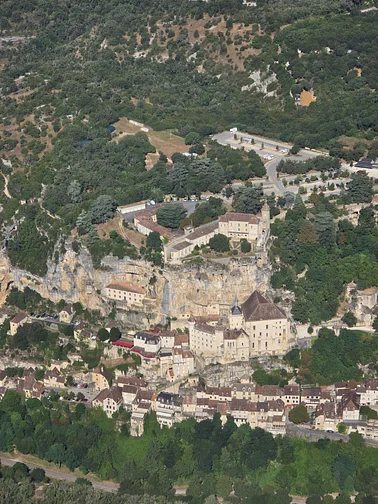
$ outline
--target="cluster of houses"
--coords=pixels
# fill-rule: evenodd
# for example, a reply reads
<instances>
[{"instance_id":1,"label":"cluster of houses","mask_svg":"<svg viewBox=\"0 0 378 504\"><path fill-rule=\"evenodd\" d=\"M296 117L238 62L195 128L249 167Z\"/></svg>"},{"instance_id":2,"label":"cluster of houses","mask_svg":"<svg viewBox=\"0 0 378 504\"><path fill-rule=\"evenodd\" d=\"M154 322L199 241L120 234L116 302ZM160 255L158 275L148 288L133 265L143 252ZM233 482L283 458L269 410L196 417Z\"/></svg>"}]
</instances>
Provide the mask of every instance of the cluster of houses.
<instances>
[{"instance_id":1,"label":"cluster of houses","mask_svg":"<svg viewBox=\"0 0 378 504\"><path fill-rule=\"evenodd\" d=\"M130 352L139 355L141 359L141 369L147 371L151 371L158 376L165 379L170 382L187 377L195 371L195 355L190 349L188 333L179 333L176 331L168 331L157 327L150 332L138 332L131 336L123 337L112 344L116 347L124 348Z\"/></svg>"},{"instance_id":2,"label":"cluster of houses","mask_svg":"<svg viewBox=\"0 0 378 504\"><path fill-rule=\"evenodd\" d=\"M68 366L68 362L56 361L50 367L44 374L43 378L37 379L37 369L32 367L24 368L22 377L16 376L8 376L6 370L0 370L0 397L2 397L8 389L15 389L19 392L24 393L26 398L34 398L41 399L47 389L65 389L66 378L62 372L63 369Z\"/></svg>"},{"instance_id":3,"label":"cluster of houses","mask_svg":"<svg viewBox=\"0 0 378 504\"><path fill-rule=\"evenodd\" d=\"M370 419L365 415L361 415L361 407L366 406L377 411L378 401L378 379L367 379L364 383L349 382L345 383L336 383L328 388L331 390L331 400L317 406L315 413L315 428L322 430L337 431L337 425L342 422L350 431L356 431L361 433L364 437L377 440L378 438L378 420Z\"/></svg>"},{"instance_id":4,"label":"cluster of houses","mask_svg":"<svg viewBox=\"0 0 378 504\"><path fill-rule=\"evenodd\" d=\"M93 401L93 406L102 408L110 417L122 407L131 412L131 436L142 436L146 415L153 410L160 426L170 426L192 416L198 421L212 418L216 412L224 423L230 415L238 426L247 424L252 428L260 427L275 435L286 433L287 413L293 406L304 405L314 420L307 427L314 429L337 432L339 423L343 423L351 431L357 431L367 438L378 439L378 420L370 420L360 414L361 406L378 406L378 379L367 380L364 384L348 383L339 383L326 387L312 387L293 385L282 387L274 385L260 385L250 382L248 378L241 379L233 383L228 387L218 387L202 386L192 378L192 388L180 394L165 392L156 393L150 390L146 381L138 378L120 376L113 387L103 389Z\"/></svg>"},{"instance_id":5,"label":"cluster of houses","mask_svg":"<svg viewBox=\"0 0 378 504\"><path fill-rule=\"evenodd\" d=\"M199 421L212 418L215 413L219 414L222 422L226 422L228 416L232 417L238 426L247 424L252 428L260 427L275 435L286 433L288 411L295 406L304 405L310 414L311 422L306 426L310 429L337 432L339 424L344 424L348 431L358 431L366 438L378 440L378 420L369 418L360 412L363 405L378 410L378 379L369 379L362 383L351 382L334 384L329 386L300 386L292 383L283 387L275 385L259 385L250 381L248 376L236 380L229 386L207 386L200 383L198 375L182 371L186 378L184 389L175 388L179 393L165 391L157 393L156 384L135 376L126 376L117 370L114 378L105 368L99 367L84 373L75 374L74 378L78 381L84 381L96 395L88 405L102 409L110 419L121 407L131 413L130 432L133 437L143 435L146 416L151 412L155 412L158 425L169 427L190 417ZM62 391L67 389L67 377L70 373L68 362L54 361L44 375L37 379L37 370L31 367L23 369L23 377L9 376L6 371L0 371L0 398L4 395L7 389L14 389L25 394L26 398L40 398L51 390ZM172 345L172 355L191 352L185 349L188 341L188 334L174 334L162 330L159 335L152 336L155 340L146 337L144 333L135 334L135 343L141 346ZM172 360L166 366L165 372L172 370Z\"/></svg>"},{"instance_id":6,"label":"cluster of houses","mask_svg":"<svg viewBox=\"0 0 378 504\"><path fill-rule=\"evenodd\" d=\"M137 378L119 377L113 387L102 390L92 402L93 406L102 408L110 418L121 406L131 412L131 436L142 436L146 415L153 410L156 414L157 422L162 426L170 427L175 423L180 422L190 417L194 417L198 421L212 418L215 413L219 412L222 422L226 422L227 416L231 415L238 426L247 423L253 428L258 427L266 429L274 435L286 433L285 402L275 396L270 389L246 383L238 383L230 387L208 387L199 385L190 393L186 395L165 392L155 393L149 390L147 382ZM242 388L253 390L248 396L253 397L252 401L242 392Z\"/></svg>"}]
</instances>

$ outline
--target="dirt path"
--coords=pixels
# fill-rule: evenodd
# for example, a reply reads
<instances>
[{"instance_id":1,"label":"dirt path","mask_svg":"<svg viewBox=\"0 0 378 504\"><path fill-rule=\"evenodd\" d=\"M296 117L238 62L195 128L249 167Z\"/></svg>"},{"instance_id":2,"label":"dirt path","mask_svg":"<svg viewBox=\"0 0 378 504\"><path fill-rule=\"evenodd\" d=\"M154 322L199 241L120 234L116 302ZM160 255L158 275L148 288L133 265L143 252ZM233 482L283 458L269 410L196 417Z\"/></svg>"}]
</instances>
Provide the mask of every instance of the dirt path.
<instances>
[{"instance_id":1,"label":"dirt path","mask_svg":"<svg viewBox=\"0 0 378 504\"><path fill-rule=\"evenodd\" d=\"M12 197L9 192L8 188L8 184L9 180L7 176L4 173L2 174L4 179L5 184L4 189L3 191L6 196L10 199L12 199Z\"/></svg>"}]
</instances>

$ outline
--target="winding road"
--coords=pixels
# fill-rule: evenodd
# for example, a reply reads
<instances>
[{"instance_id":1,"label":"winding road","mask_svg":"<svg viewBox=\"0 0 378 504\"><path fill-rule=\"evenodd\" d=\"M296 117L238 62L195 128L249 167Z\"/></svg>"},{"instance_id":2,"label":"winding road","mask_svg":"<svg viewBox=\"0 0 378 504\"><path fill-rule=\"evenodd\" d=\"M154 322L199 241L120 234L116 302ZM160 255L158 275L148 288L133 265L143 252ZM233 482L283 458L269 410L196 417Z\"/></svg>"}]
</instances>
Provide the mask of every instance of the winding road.
<instances>
[{"instance_id":1,"label":"winding road","mask_svg":"<svg viewBox=\"0 0 378 504\"><path fill-rule=\"evenodd\" d=\"M65 480L71 482L76 482L77 476L72 474L66 473L62 471L57 470L53 470L47 469L41 465L27 463L28 469L42 468L45 472L47 477L54 479ZM93 487L104 491L111 492L117 492L119 485L115 483L109 482L100 482L94 481L89 478L86 478L91 482ZM1 464L7 466L13 466L16 462L26 463L21 460L4 457L1 457L0 460Z\"/></svg>"},{"instance_id":2,"label":"winding road","mask_svg":"<svg viewBox=\"0 0 378 504\"><path fill-rule=\"evenodd\" d=\"M272 184L275 190L275 194L281 196L284 194L285 190L283 183L277 176L277 167L281 159L297 161L303 161L314 158L323 154L320 152L304 149L300 150L297 155L289 155L281 151L291 149L292 145L281 142L277 142L273 140L255 135L251 135L240 132L237 133L237 139L234 138L234 133L227 131L212 136L214 141L215 139L219 144L228 146L234 149L243 149L246 151L255 150L261 156L268 155L273 156L272 160L268 161L265 166L269 180ZM248 138L255 140L254 144L246 142L240 142L240 138Z\"/></svg>"}]
</instances>

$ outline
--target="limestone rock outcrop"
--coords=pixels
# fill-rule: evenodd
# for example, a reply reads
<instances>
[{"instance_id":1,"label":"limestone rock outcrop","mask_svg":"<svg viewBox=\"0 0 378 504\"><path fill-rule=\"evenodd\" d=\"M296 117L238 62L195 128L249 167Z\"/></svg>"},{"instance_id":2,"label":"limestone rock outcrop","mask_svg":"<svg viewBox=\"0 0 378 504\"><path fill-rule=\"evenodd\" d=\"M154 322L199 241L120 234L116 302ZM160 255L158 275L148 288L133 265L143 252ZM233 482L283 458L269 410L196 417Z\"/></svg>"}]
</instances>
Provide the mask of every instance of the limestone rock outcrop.
<instances>
[{"instance_id":1,"label":"limestone rock outcrop","mask_svg":"<svg viewBox=\"0 0 378 504\"><path fill-rule=\"evenodd\" d=\"M110 282L127 281L144 288L147 294L143 304L143 309L135 307L128 308L120 302L116 305L120 316L124 323L135 325L163 322L169 317L179 317L189 313L204 315L212 312L212 305L226 308L232 305L236 292L241 300L246 299L253 289L258 289L266 293L269 283L269 269L260 265L252 258L243 261L232 259L226 263L207 261L202 264L187 264L179 266L168 265L161 270L145 261L106 257L103 261L100 269L94 269L90 255L84 247L76 255L68 242L65 254L56 261L51 260L48 265L48 271L45 277L39 277L28 272L11 266L6 256L0 257L0 271L1 281L0 299L3 303L6 296L6 289L10 282L19 289L23 289L27 286L55 302L64 299L68 302L80 302L91 310L97 309L106 315L112 308L112 304L105 296L105 288Z\"/></svg>"}]
</instances>

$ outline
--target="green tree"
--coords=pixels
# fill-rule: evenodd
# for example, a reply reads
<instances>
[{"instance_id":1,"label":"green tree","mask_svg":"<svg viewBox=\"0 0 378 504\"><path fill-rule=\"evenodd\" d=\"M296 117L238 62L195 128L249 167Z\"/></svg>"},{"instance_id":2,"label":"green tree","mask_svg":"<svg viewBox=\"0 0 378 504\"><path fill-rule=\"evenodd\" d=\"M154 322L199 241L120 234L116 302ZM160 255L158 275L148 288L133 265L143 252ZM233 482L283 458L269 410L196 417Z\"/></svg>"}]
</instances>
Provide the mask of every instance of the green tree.
<instances>
[{"instance_id":1,"label":"green tree","mask_svg":"<svg viewBox=\"0 0 378 504\"><path fill-rule=\"evenodd\" d=\"M67 189L67 193L73 203L77 203L81 201L81 187L80 183L76 180L72 180L74 181L71 181Z\"/></svg>"},{"instance_id":2,"label":"green tree","mask_svg":"<svg viewBox=\"0 0 378 504\"><path fill-rule=\"evenodd\" d=\"M357 203L368 203L371 201L373 194L373 180L369 177L367 173L363 171L362 173L352 173L351 180L348 184L347 194L351 197L352 202Z\"/></svg>"},{"instance_id":3,"label":"green tree","mask_svg":"<svg viewBox=\"0 0 378 504\"><path fill-rule=\"evenodd\" d=\"M251 243L246 240L247 239L242 239L240 243L240 248L242 253L249 253L251 250Z\"/></svg>"},{"instance_id":4,"label":"green tree","mask_svg":"<svg viewBox=\"0 0 378 504\"><path fill-rule=\"evenodd\" d=\"M188 145L192 145L200 143L200 135L196 132L190 132L186 135L185 140L185 144Z\"/></svg>"},{"instance_id":5,"label":"green tree","mask_svg":"<svg viewBox=\"0 0 378 504\"><path fill-rule=\"evenodd\" d=\"M93 223L97 224L105 222L113 217L117 206L113 198L107 195L100 195L93 204L91 208L91 218Z\"/></svg>"},{"instance_id":6,"label":"green tree","mask_svg":"<svg viewBox=\"0 0 378 504\"><path fill-rule=\"evenodd\" d=\"M299 368L301 364L300 354L300 350L298 349L292 349L283 357L284 361L288 362L293 368Z\"/></svg>"},{"instance_id":7,"label":"green tree","mask_svg":"<svg viewBox=\"0 0 378 504\"><path fill-rule=\"evenodd\" d=\"M236 212L245 213L250 213L255 214L259 212L262 206L261 198L262 196L260 191L253 187L243 187L238 189L234 196L233 202L233 206Z\"/></svg>"},{"instance_id":8,"label":"green tree","mask_svg":"<svg viewBox=\"0 0 378 504\"><path fill-rule=\"evenodd\" d=\"M161 251L162 247L162 243L160 234L158 232L154 231L147 236L146 245L146 247L157 252Z\"/></svg>"},{"instance_id":9,"label":"green tree","mask_svg":"<svg viewBox=\"0 0 378 504\"><path fill-rule=\"evenodd\" d=\"M30 476L29 474L31 480L38 483L43 481L45 477L45 471L41 468L35 468L30 472Z\"/></svg>"},{"instance_id":10,"label":"green tree","mask_svg":"<svg viewBox=\"0 0 378 504\"><path fill-rule=\"evenodd\" d=\"M100 328L97 334L97 336L100 340L101 341L105 341L109 339L109 332L104 328Z\"/></svg>"},{"instance_id":11,"label":"green tree","mask_svg":"<svg viewBox=\"0 0 378 504\"><path fill-rule=\"evenodd\" d=\"M320 244L326 247L332 246L335 242L335 228L332 215L330 212L325 211L319 213L315 215L314 221L314 225L318 236Z\"/></svg>"},{"instance_id":12,"label":"green tree","mask_svg":"<svg viewBox=\"0 0 378 504\"><path fill-rule=\"evenodd\" d=\"M111 328L109 336L110 341L115 342L113 341L118 341L121 337L121 333L119 329L114 327L112 328Z\"/></svg>"},{"instance_id":13,"label":"green tree","mask_svg":"<svg viewBox=\"0 0 378 504\"><path fill-rule=\"evenodd\" d=\"M181 204L171 204L163 207L158 210L157 215L157 220L159 224L165 227L175 229L179 227L180 223L185 217L187 212L186 211Z\"/></svg>"},{"instance_id":14,"label":"green tree","mask_svg":"<svg viewBox=\"0 0 378 504\"><path fill-rule=\"evenodd\" d=\"M226 252L230 250L229 238L226 236L220 233L219 233L212 237L209 241L209 245L212 250L223 253Z\"/></svg>"},{"instance_id":15,"label":"green tree","mask_svg":"<svg viewBox=\"0 0 378 504\"><path fill-rule=\"evenodd\" d=\"M365 442L363 437L360 433L356 432L353 432L349 434L349 440L352 445L356 448L361 449L365 444Z\"/></svg>"},{"instance_id":16,"label":"green tree","mask_svg":"<svg viewBox=\"0 0 378 504\"><path fill-rule=\"evenodd\" d=\"M89 213L88 213L84 210L82 210L78 217L76 221L76 226L80 235L88 234L92 228L91 217Z\"/></svg>"},{"instance_id":17,"label":"green tree","mask_svg":"<svg viewBox=\"0 0 378 504\"><path fill-rule=\"evenodd\" d=\"M349 311L343 315L343 316L341 320L349 327L352 327L356 325L357 323L357 319L353 313Z\"/></svg>"},{"instance_id":18,"label":"green tree","mask_svg":"<svg viewBox=\"0 0 378 504\"><path fill-rule=\"evenodd\" d=\"M378 316L376 316L373 322L372 326L376 333L378 333Z\"/></svg>"},{"instance_id":19,"label":"green tree","mask_svg":"<svg viewBox=\"0 0 378 504\"><path fill-rule=\"evenodd\" d=\"M68 375L66 378L66 382L65 383L66 387L73 387L74 385L74 379L72 375Z\"/></svg>"},{"instance_id":20,"label":"green tree","mask_svg":"<svg viewBox=\"0 0 378 504\"><path fill-rule=\"evenodd\" d=\"M306 504L322 504L323 501L320 495L317 495L316 494L309 496L306 500Z\"/></svg>"},{"instance_id":21,"label":"green tree","mask_svg":"<svg viewBox=\"0 0 378 504\"><path fill-rule=\"evenodd\" d=\"M307 423L309 420L309 415L305 406L300 405L292 408L289 413L289 420L294 423L296 424L303 423Z\"/></svg>"}]
</instances>

